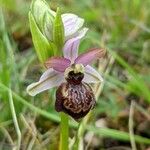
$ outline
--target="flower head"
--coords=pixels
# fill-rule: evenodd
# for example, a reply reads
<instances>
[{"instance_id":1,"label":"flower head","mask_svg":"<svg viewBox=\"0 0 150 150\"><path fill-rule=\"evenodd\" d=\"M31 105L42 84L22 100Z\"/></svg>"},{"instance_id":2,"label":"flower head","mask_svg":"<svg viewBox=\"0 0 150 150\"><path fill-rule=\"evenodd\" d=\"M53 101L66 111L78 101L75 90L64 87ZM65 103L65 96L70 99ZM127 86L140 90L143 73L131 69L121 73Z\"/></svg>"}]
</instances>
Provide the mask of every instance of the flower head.
<instances>
[{"instance_id":1,"label":"flower head","mask_svg":"<svg viewBox=\"0 0 150 150\"><path fill-rule=\"evenodd\" d=\"M101 76L94 68L89 65L92 61L101 57L106 53L103 49L92 49L78 56L78 48L81 40L85 35L88 29L84 27L83 28L84 20L76 15L68 13L61 15L59 9L55 12L51 10L45 0L33 0L29 14L29 18L31 31L35 48L40 59L42 63L48 58L50 52L56 50L56 51L63 48L63 57L51 57L44 63L47 69L40 78L38 82L33 83L27 87L27 91L32 97L39 93L54 87L58 87L56 93L56 97L55 108L58 112L62 111L68 114L74 118L74 119L78 119L84 116L93 108L95 104L95 100L94 95L92 89L88 83L93 83L100 82L103 80ZM43 49L42 54L41 51L42 47Z\"/></svg>"},{"instance_id":2,"label":"flower head","mask_svg":"<svg viewBox=\"0 0 150 150\"><path fill-rule=\"evenodd\" d=\"M94 60L104 56L106 50L102 49L92 49L78 56L78 49L80 41L84 36L86 32L87 31L82 31L78 36L71 39L66 42L64 47L63 49L63 53L64 57L52 57L48 59L45 63L45 65L47 69L43 74L38 82L34 83L33 83L27 87L27 92L32 96L34 96L39 93L49 89L57 86L58 88L56 94L56 100L55 107L57 111L62 111L70 115L75 119L78 119L86 115L89 111L89 110L93 108L95 104L95 100L93 92L91 88L88 83L93 83L102 82L103 80L102 76L92 67L89 64Z\"/></svg>"}]
</instances>

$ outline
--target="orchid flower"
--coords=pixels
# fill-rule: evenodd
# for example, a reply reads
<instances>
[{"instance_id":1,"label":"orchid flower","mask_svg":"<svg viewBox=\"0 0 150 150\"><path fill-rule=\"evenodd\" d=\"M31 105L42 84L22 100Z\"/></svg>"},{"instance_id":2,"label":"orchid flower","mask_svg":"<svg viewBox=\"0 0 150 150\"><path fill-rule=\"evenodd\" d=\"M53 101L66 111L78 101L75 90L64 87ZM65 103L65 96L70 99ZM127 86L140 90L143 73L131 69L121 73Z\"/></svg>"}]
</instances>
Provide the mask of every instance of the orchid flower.
<instances>
[{"instance_id":1,"label":"orchid flower","mask_svg":"<svg viewBox=\"0 0 150 150\"><path fill-rule=\"evenodd\" d=\"M93 108L95 104L95 100L93 92L90 86L89 87L89 83L95 83L102 82L103 80L102 76L95 69L89 65L93 60L103 57L105 53L105 50L96 48L88 51L78 56L78 49L80 42L80 41L84 36L87 30L83 30L85 31L80 32L78 36L71 39L66 42L64 47L63 50L63 56L65 57L52 57L48 59L45 63L45 65L47 69L43 74L38 82L33 83L27 87L27 92L32 96L34 96L39 93L54 87L58 87L56 94L56 99L55 108L58 112L62 111L68 114L74 118L74 119L78 119L84 116Z\"/></svg>"}]
</instances>

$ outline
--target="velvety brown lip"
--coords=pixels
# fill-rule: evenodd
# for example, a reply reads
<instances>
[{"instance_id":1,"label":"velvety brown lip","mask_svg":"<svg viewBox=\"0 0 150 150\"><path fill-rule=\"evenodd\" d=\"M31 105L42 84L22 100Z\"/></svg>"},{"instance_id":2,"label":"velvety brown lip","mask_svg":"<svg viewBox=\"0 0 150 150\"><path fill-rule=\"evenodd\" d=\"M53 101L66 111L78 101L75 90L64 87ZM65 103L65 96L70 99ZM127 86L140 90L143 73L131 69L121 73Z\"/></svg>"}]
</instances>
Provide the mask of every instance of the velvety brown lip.
<instances>
[{"instance_id":1,"label":"velvety brown lip","mask_svg":"<svg viewBox=\"0 0 150 150\"><path fill-rule=\"evenodd\" d=\"M70 72L67 79L66 78L67 82L62 83L58 88L56 92L56 98L55 107L56 111L60 112L61 111L66 113L72 117L76 120L77 120L83 117L94 107L96 102L94 96L93 92L90 86L86 83L82 82L83 76L81 73L75 74L72 72Z\"/></svg>"}]
</instances>

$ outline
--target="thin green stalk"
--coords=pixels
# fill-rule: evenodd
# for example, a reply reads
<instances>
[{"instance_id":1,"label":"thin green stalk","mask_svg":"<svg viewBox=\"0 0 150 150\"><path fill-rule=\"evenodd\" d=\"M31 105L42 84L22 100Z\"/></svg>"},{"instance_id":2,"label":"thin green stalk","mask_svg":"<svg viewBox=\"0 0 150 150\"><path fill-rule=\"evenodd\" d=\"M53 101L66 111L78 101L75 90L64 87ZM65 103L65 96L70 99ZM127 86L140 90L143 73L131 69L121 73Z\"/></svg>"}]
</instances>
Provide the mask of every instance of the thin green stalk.
<instances>
[{"instance_id":1,"label":"thin green stalk","mask_svg":"<svg viewBox=\"0 0 150 150\"><path fill-rule=\"evenodd\" d=\"M1 122L0 124L0 128L3 127L10 125L12 122L12 120L7 120L9 121Z\"/></svg>"},{"instance_id":2,"label":"thin green stalk","mask_svg":"<svg viewBox=\"0 0 150 150\"><path fill-rule=\"evenodd\" d=\"M91 111L80 123L78 126L78 128L76 136L76 140L73 146L73 150L77 150L81 147L79 147L80 145L81 140L82 142L83 135L86 129L86 125L88 121L91 116Z\"/></svg>"},{"instance_id":3,"label":"thin green stalk","mask_svg":"<svg viewBox=\"0 0 150 150\"><path fill-rule=\"evenodd\" d=\"M9 90L9 102L11 111L14 124L15 128L18 138L17 150L20 150L21 140L21 133L18 123L17 119L14 105L13 101L12 94L11 90Z\"/></svg>"},{"instance_id":4,"label":"thin green stalk","mask_svg":"<svg viewBox=\"0 0 150 150\"><path fill-rule=\"evenodd\" d=\"M68 115L62 112L60 114L61 119L60 128L61 126L60 139L60 145L59 149L62 150L68 150L69 148L68 147L69 143L68 138L69 140L69 126L68 122L69 120Z\"/></svg>"},{"instance_id":5,"label":"thin green stalk","mask_svg":"<svg viewBox=\"0 0 150 150\"><path fill-rule=\"evenodd\" d=\"M120 140L121 138L121 141L130 141L130 138L129 133L121 131L117 131L117 133L115 129L105 128L100 128L92 126L90 126L86 125L86 129L93 132L95 135L98 135L102 137L107 137L114 138ZM141 143L148 144L149 146L150 142L150 139L143 137L142 137L138 135L134 135L136 143L137 141L137 143Z\"/></svg>"},{"instance_id":6,"label":"thin green stalk","mask_svg":"<svg viewBox=\"0 0 150 150\"><path fill-rule=\"evenodd\" d=\"M136 143L135 142L134 129L133 128L134 124L133 119L134 114L134 110L135 104L134 106L134 101L131 101L130 109L129 114L129 120L128 125L129 129L129 133L131 146L133 150L137 150Z\"/></svg>"}]
</instances>

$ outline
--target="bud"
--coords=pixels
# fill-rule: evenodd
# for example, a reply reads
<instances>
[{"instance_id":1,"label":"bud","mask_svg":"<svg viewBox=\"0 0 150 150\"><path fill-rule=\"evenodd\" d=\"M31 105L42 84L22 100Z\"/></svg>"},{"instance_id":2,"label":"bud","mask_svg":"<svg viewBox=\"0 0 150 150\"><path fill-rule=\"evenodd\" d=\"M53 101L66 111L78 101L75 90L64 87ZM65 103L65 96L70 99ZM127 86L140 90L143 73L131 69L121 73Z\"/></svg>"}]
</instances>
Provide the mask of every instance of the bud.
<instances>
[{"instance_id":1,"label":"bud","mask_svg":"<svg viewBox=\"0 0 150 150\"><path fill-rule=\"evenodd\" d=\"M53 37L52 33L53 29L53 27L54 17L50 15L50 13L49 12L45 12L43 19L42 30L43 34L46 36L49 41L50 41L54 40L52 39Z\"/></svg>"},{"instance_id":2,"label":"bud","mask_svg":"<svg viewBox=\"0 0 150 150\"><path fill-rule=\"evenodd\" d=\"M34 18L36 23L43 35L45 35L49 41L52 40L52 30L53 26L54 18L56 14L55 12L51 10L46 2L47 1L41 0L34 0L31 5L31 12Z\"/></svg>"}]
</instances>

